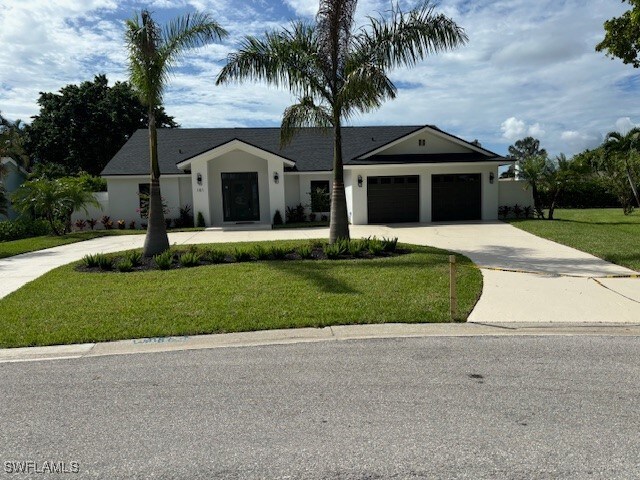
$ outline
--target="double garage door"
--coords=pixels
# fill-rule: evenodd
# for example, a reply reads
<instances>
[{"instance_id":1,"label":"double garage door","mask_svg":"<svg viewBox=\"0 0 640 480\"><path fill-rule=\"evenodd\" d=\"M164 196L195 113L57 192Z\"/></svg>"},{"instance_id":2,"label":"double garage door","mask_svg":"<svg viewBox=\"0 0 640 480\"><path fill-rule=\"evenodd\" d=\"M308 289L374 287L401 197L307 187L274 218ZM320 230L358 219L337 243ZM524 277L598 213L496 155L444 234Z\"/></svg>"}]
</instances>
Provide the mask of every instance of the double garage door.
<instances>
[{"instance_id":1,"label":"double garage door","mask_svg":"<svg viewBox=\"0 0 640 480\"><path fill-rule=\"evenodd\" d=\"M415 176L383 176L367 177L367 191L368 223L419 222L419 176ZM432 176L432 221L456 221L481 219L481 174L442 174Z\"/></svg>"}]
</instances>

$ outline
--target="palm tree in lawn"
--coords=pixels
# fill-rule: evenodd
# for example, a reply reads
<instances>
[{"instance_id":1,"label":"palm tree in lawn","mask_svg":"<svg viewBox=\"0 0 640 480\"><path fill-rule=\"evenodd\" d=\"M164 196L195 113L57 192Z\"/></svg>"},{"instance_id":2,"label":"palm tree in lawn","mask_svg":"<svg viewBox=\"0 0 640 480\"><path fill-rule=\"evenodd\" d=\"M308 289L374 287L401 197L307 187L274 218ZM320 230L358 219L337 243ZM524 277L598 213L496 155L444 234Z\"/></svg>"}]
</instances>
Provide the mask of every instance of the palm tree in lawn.
<instances>
[{"instance_id":1,"label":"palm tree in lawn","mask_svg":"<svg viewBox=\"0 0 640 480\"><path fill-rule=\"evenodd\" d=\"M141 100L147 107L149 123L150 179L148 227L144 245L144 256L151 256L162 252L169 248L159 183L160 175L157 146L156 111L162 104L163 93L168 81L169 76L176 64L182 57L185 50L202 46L227 36L227 32L207 14L195 13L178 17L162 27L154 21L149 11L145 10L126 22L126 38L129 54L129 79Z\"/></svg>"},{"instance_id":2,"label":"palm tree in lawn","mask_svg":"<svg viewBox=\"0 0 640 480\"><path fill-rule=\"evenodd\" d=\"M298 97L298 102L284 110L281 128L281 144L286 145L301 127L319 127L326 131L333 130L333 185L331 196L330 242L349 237L349 231L344 184L341 127L343 122L362 112L368 112L377 108L386 100L396 97L397 88L387 75L388 70L403 66L410 67L429 55L455 48L467 42L465 32L451 19L434 11L434 6L428 1L407 13L394 6L389 17L369 18L368 26L357 28L353 20L358 0L320 0L319 10L314 23L299 21L292 24L290 28L265 33L264 38L245 37L238 52L231 54L217 79L216 84L247 79L262 81L275 86L285 86Z\"/></svg>"},{"instance_id":3,"label":"palm tree in lawn","mask_svg":"<svg viewBox=\"0 0 640 480\"><path fill-rule=\"evenodd\" d=\"M618 132L611 132L606 135L604 145L605 147L606 161L612 161L617 157L622 160L627 178L636 201L636 205L640 208L640 198L632 170L632 163L637 160L640 147L640 128L633 128L625 135Z\"/></svg>"}]
</instances>

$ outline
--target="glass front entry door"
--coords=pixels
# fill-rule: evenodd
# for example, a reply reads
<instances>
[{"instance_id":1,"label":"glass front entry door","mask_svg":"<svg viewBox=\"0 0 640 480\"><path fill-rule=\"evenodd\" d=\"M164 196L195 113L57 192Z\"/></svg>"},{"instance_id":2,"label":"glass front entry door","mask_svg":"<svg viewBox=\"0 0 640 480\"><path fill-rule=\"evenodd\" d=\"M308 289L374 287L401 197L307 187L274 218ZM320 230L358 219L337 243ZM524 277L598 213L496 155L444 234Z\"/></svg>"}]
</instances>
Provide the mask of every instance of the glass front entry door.
<instances>
[{"instance_id":1,"label":"glass front entry door","mask_svg":"<svg viewBox=\"0 0 640 480\"><path fill-rule=\"evenodd\" d=\"M258 172L243 172L241 173L222 173L223 206L224 214L224 221L260 221L260 211L258 191Z\"/></svg>"}]
</instances>

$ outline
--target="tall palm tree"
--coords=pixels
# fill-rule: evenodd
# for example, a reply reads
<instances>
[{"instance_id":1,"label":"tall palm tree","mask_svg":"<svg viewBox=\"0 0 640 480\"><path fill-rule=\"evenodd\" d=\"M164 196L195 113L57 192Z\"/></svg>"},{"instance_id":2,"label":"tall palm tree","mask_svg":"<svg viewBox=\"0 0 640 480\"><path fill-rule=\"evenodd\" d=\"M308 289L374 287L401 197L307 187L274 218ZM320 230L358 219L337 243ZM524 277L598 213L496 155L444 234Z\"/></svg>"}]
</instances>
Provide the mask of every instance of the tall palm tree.
<instances>
[{"instance_id":1,"label":"tall palm tree","mask_svg":"<svg viewBox=\"0 0 640 480\"><path fill-rule=\"evenodd\" d=\"M604 151L608 161L612 160L612 156L617 156L622 159L627 178L636 201L636 205L640 208L640 198L632 170L632 163L635 157L637 157L640 149L640 128L633 128L625 135L618 132L609 132L605 138Z\"/></svg>"},{"instance_id":2,"label":"tall palm tree","mask_svg":"<svg viewBox=\"0 0 640 480\"><path fill-rule=\"evenodd\" d=\"M281 144L286 145L300 128L311 126L333 131L334 156L333 161L333 186L331 196L330 241L334 242L339 238L349 238L349 232L344 183L341 128L343 120L348 120L358 113L375 110L386 100L396 98L397 88L386 74L388 70L402 66L410 67L429 55L452 49L465 43L467 38L463 30L451 19L434 11L434 6L427 0L418 7L405 13L395 6L389 17L369 18L368 26L357 28L353 20L358 0L320 0L320 7L314 23L294 22L290 28L266 33L262 39L250 36L245 37L238 52L231 54L216 80L216 84L252 79L287 88L298 97L298 102L284 110L281 128Z\"/></svg>"},{"instance_id":3,"label":"tall palm tree","mask_svg":"<svg viewBox=\"0 0 640 480\"><path fill-rule=\"evenodd\" d=\"M195 13L181 16L169 22L163 28L154 21L149 11L145 10L126 21L126 38L129 54L129 80L148 110L149 127L150 175L150 192L148 226L144 247L144 256L152 256L168 249L169 245L163 211L159 180L161 174L158 162L156 118L157 107L162 105L163 93L168 81L169 76L186 49L196 48L226 37L228 33L207 14Z\"/></svg>"},{"instance_id":4,"label":"tall palm tree","mask_svg":"<svg viewBox=\"0 0 640 480\"><path fill-rule=\"evenodd\" d=\"M25 168L30 168L30 159L25 149L26 133L26 125L19 119L11 121L4 117L0 111L0 158L5 157L10 157Z\"/></svg>"}]
</instances>

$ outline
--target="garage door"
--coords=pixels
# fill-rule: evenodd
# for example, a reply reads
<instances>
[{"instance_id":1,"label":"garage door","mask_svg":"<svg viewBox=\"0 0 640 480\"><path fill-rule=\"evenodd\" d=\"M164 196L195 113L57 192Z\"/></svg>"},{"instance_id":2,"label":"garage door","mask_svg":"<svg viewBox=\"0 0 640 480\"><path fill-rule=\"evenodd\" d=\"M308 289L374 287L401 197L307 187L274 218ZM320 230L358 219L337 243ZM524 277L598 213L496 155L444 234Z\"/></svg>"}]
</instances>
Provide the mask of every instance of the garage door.
<instances>
[{"instance_id":1,"label":"garage door","mask_svg":"<svg viewBox=\"0 0 640 480\"><path fill-rule=\"evenodd\" d=\"M415 222L419 221L419 176L383 176L367 177L367 191L368 223L382 223Z\"/></svg>"},{"instance_id":2,"label":"garage door","mask_svg":"<svg viewBox=\"0 0 640 480\"><path fill-rule=\"evenodd\" d=\"M447 174L445 175L432 175L432 221L450 221L477 220L481 219L481 174Z\"/></svg>"}]
</instances>

